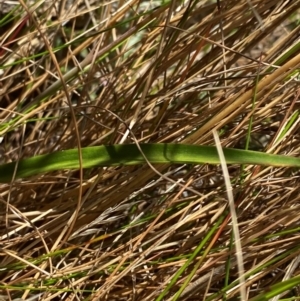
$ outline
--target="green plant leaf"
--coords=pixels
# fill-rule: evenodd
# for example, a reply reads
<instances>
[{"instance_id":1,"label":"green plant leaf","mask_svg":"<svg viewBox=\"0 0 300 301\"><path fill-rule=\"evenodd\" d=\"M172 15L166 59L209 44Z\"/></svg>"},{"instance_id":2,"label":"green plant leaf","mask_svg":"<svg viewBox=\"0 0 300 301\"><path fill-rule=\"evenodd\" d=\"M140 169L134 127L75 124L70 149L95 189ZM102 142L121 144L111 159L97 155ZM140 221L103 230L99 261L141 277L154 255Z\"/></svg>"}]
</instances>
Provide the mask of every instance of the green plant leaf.
<instances>
[{"instance_id":1,"label":"green plant leaf","mask_svg":"<svg viewBox=\"0 0 300 301\"><path fill-rule=\"evenodd\" d=\"M78 149L70 149L72 150L60 151L49 154L36 156L16 162L7 163L0 166L0 182L10 182L17 167L15 178L22 178L43 173L57 170L72 169L79 169ZM219 164L220 162L216 148L212 146L206 146L179 144L141 144L140 147L146 157L151 163L198 164L208 163L209 164ZM83 168L89 168L101 166L136 165L147 163L139 149L135 144L129 144L127 145L116 145L87 147L82 149ZM273 166L284 167L300 167L300 158L279 155L275 155L259 152L234 149L224 149L225 158L228 164L249 164Z\"/></svg>"}]
</instances>

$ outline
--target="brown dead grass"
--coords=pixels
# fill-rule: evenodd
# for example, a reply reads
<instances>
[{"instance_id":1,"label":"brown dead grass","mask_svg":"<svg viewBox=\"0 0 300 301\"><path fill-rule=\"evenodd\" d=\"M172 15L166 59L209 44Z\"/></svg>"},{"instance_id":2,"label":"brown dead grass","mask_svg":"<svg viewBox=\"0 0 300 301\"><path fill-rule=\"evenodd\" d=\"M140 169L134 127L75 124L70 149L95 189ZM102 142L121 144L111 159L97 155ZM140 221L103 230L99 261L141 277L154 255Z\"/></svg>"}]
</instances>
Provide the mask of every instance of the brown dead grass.
<instances>
[{"instance_id":1,"label":"brown dead grass","mask_svg":"<svg viewBox=\"0 0 300 301\"><path fill-rule=\"evenodd\" d=\"M101 144L134 143L122 120L128 125L139 142L181 142L215 144L211 130L218 129L223 146L244 148L250 117L253 117L251 148L269 152L299 156L299 123L276 144L276 139L287 121L299 108L299 82L297 78L285 78L292 68L300 68L299 51L278 65L276 60L299 39L299 27L296 22L299 15L300 1L221 1L221 8L211 1L197 1L181 6L175 1L154 11L155 21L140 31L136 29L131 35L131 39L113 48L115 41L149 17L151 2L121 1L102 3L95 1L65 1L41 2L34 8L20 5L1 29L0 66L11 66L4 68L0 79L1 127L1 163L78 146L75 128L79 134L81 147ZM223 216L223 223L209 239L197 257L167 293L164 300L171 300L198 261L203 260L191 282L181 296L181 300L201 300L220 292L214 299L222 298L226 264L230 263L228 283L232 283L238 276L234 249L230 245L232 227L230 217L226 219L227 200L220 166L156 166L157 170L199 193L193 193L160 177L148 166L136 167L101 168L79 172L63 171L1 185L1 244L0 277L3 296L54 300L155 300L166 287L174 275L208 234L214 223ZM253 275L245 281L247 298L255 296L275 283L299 274L299 171L251 166L228 166L237 209L245 271ZM93 51L91 66L31 110L27 110L40 94L59 79L58 69L44 43L48 40L63 75L76 66ZM259 82L254 109L251 104L257 76L265 77ZM239 287L223 291L229 299L239 295ZM97 61L97 50L106 49L106 57ZM58 51L54 50L67 42L69 46ZM23 117L18 122L14 118L19 115Z\"/></svg>"}]
</instances>

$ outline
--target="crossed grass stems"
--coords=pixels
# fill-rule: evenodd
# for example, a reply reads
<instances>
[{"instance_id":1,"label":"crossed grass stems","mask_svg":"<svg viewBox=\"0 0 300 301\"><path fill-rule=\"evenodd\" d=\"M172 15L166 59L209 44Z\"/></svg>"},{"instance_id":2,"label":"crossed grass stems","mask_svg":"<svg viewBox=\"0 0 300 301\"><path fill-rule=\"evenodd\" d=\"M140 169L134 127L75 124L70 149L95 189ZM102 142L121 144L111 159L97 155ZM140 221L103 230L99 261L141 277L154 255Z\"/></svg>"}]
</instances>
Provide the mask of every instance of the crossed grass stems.
<instances>
[{"instance_id":1,"label":"crossed grass stems","mask_svg":"<svg viewBox=\"0 0 300 301\"><path fill-rule=\"evenodd\" d=\"M86 3L62 4L59 11L46 8L49 3L39 2L36 9L23 3L10 15L1 16L1 24L7 27L1 44L2 88L1 135L4 139L1 150L3 162L77 147L75 127L80 137L80 147L120 143L129 127L139 142L186 142L208 145L216 145L210 130L216 126L223 147L255 148L275 154L299 155L297 74L299 66L297 34L299 1L275 4L271 1L251 1L233 1L219 8L209 1L192 1L181 7L174 0L152 11L146 4L132 1L131 5ZM42 296L49 299L61 298L95 300L107 297L114 299L176 300L195 297L210 300L240 296L241 292L238 278L231 218L227 210L227 199L221 167L209 165L154 167L165 176L184 185L185 189L158 176L147 166L94 169L81 172L62 171L1 185L2 209L1 239L3 244L1 266L3 295L26 298ZM270 298L285 292L285 298L295 299L298 280L298 169L232 165L228 167L236 205L243 256L246 298ZM115 113L119 118L103 112L102 107ZM197 195L188 191L188 187L198 191ZM129 131L126 142L133 142ZM66 103L66 90L71 102ZM56 71L62 69L62 79Z\"/></svg>"}]
</instances>

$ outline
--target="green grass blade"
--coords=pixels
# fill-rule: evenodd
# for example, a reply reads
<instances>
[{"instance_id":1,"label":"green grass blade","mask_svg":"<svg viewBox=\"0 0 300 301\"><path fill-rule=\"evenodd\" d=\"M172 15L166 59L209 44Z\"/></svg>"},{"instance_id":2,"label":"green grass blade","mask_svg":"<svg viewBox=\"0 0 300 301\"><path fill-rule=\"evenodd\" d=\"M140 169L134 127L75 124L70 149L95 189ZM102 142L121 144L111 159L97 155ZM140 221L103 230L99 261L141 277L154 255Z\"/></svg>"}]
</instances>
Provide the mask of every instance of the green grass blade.
<instances>
[{"instance_id":1,"label":"green grass blade","mask_svg":"<svg viewBox=\"0 0 300 301\"><path fill-rule=\"evenodd\" d=\"M227 211L225 215L224 212L218 219L214 226L213 225L201 242L197 247L193 253L186 262L177 272L170 283L174 285L178 279L200 252L209 240L212 239L214 234L217 230L223 221L226 217ZM177 301L192 279L195 275L199 267L203 262L204 258L206 257L210 250L210 246L206 248L202 256L199 261L196 262L192 270L180 288L172 298L172 301ZM157 300L163 300L161 299L157 299ZM167 286L166 290L169 287Z\"/></svg>"},{"instance_id":2,"label":"green grass blade","mask_svg":"<svg viewBox=\"0 0 300 301\"><path fill-rule=\"evenodd\" d=\"M279 295L280 294L289 290L298 285L299 285L300 281L300 276L297 276L293 278L276 284L271 286L269 289L269 291L264 292L253 298L249 299L249 301L265 301L269 300L274 297Z\"/></svg>"},{"instance_id":3,"label":"green grass blade","mask_svg":"<svg viewBox=\"0 0 300 301\"><path fill-rule=\"evenodd\" d=\"M220 164L216 148L212 146L206 146L179 144L141 144L140 146L147 159L152 163L165 164L163 163L188 164L201 164L205 163L212 164ZM101 166L136 165L146 163L145 159L138 148L134 143L127 145L122 145L98 146L82 148L83 168L89 168ZM15 178L21 178L52 171L68 169L79 169L78 149L70 149L72 150L60 151L49 154L36 156L28 159L20 160L17 165L17 170ZM260 152L250 151L235 149L224 149L224 153L228 164L248 164L283 167L300 167L300 158L278 155L267 154ZM0 182L9 182L12 178L16 166L16 162L0 165Z\"/></svg>"}]
</instances>

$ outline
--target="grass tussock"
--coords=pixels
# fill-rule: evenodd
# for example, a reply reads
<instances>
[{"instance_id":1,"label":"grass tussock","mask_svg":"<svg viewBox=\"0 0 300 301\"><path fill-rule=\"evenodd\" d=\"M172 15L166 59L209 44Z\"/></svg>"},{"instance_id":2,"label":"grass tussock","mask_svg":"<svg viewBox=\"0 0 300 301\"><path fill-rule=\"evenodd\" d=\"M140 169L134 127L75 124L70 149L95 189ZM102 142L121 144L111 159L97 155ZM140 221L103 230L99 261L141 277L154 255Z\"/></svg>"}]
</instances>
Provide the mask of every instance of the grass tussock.
<instances>
[{"instance_id":1,"label":"grass tussock","mask_svg":"<svg viewBox=\"0 0 300 301\"><path fill-rule=\"evenodd\" d=\"M220 138L222 146L296 156L300 155L299 116L299 76L300 60L299 23L300 1L247 0L213 1L54 1L0 2L0 135L3 141L0 145L1 164L55 151L104 144L169 142L212 145ZM267 299L289 298L294 301L299 294L298 279L299 273L299 169L228 165L228 176L223 176L224 167L208 165L154 165L155 169L145 166L124 166L74 171L53 172L0 185L1 222L0 227L0 287L3 300L102 300L239 300L240 296L247 299L263 297ZM232 189L236 217L229 209L227 192ZM238 229L240 247L237 252L233 226ZM237 253L242 254L242 266L238 265ZM280 285L284 280L289 284L285 289Z\"/></svg>"}]
</instances>

